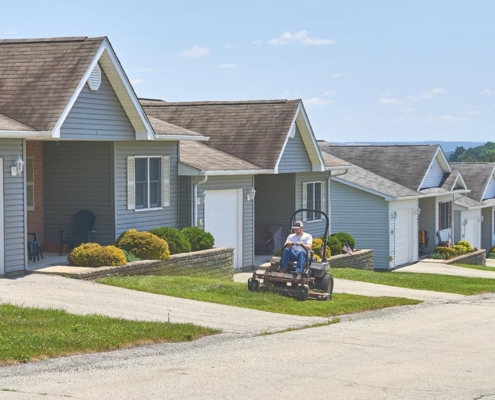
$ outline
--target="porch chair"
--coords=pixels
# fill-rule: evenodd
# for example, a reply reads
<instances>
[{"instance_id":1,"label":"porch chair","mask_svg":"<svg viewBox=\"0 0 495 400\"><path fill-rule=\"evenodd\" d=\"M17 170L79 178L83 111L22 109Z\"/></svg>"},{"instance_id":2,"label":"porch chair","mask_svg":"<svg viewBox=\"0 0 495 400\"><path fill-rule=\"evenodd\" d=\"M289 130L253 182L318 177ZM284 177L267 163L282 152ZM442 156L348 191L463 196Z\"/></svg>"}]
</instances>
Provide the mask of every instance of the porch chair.
<instances>
[{"instance_id":1,"label":"porch chair","mask_svg":"<svg viewBox=\"0 0 495 400\"><path fill-rule=\"evenodd\" d=\"M90 242L91 236L92 234L96 233L95 227L96 217L90 210L82 210L73 215L73 226L71 231L67 232L63 230L60 231L60 254L61 256L65 245L66 246L70 246L71 249L81 244Z\"/></svg>"},{"instance_id":2,"label":"porch chair","mask_svg":"<svg viewBox=\"0 0 495 400\"><path fill-rule=\"evenodd\" d=\"M428 253L429 239L428 231L426 230L419 230L418 233L418 239L419 253L422 254L426 254Z\"/></svg>"}]
</instances>

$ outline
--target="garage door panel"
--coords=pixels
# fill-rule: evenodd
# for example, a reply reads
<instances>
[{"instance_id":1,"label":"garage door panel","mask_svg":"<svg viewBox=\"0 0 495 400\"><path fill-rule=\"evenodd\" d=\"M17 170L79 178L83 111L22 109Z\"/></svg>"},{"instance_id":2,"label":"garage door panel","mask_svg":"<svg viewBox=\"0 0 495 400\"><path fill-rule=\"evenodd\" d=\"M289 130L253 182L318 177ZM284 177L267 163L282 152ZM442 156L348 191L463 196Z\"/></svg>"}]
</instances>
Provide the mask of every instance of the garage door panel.
<instances>
[{"instance_id":1,"label":"garage door panel","mask_svg":"<svg viewBox=\"0 0 495 400\"><path fill-rule=\"evenodd\" d=\"M412 261L412 244L413 216L412 209L397 209L397 216L395 222L395 257L396 265L401 265Z\"/></svg>"}]
</instances>

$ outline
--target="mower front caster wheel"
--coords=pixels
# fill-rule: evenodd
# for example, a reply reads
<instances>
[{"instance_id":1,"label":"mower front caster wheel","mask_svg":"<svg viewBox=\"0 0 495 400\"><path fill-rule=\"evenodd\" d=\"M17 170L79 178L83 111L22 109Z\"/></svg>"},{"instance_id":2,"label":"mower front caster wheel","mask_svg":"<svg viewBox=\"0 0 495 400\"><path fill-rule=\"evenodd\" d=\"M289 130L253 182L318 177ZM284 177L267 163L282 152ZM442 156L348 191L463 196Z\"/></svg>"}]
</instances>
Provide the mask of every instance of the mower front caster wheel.
<instances>
[{"instance_id":1,"label":"mower front caster wheel","mask_svg":"<svg viewBox=\"0 0 495 400\"><path fill-rule=\"evenodd\" d=\"M309 289L307 285L302 285L298 287L297 292L297 299L300 301L305 301L308 299Z\"/></svg>"},{"instance_id":2,"label":"mower front caster wheel","mask_svg":"<svg viewBox=\"0 0 495 400\"><path fill-rule=\"evenodd\" d=\"M259 290L259 280L251 278L249 278L248 281L248 290L254 292L258 292Z\"/></svg>"}]
</instances>

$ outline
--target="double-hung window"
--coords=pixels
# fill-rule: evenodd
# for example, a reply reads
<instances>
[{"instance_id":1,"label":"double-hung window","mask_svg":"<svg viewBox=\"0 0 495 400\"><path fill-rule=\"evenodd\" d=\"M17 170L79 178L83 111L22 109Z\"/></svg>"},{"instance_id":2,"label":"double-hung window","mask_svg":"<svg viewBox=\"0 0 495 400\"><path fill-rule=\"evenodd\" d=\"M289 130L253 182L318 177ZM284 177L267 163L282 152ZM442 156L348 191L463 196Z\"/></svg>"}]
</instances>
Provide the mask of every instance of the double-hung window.
<instances>
[{"instance_id":1,"label":"double-hung window","mask_svg":"<svg viewBox=\"0 0 495 400\"><path fill-rule=\"evenodd\" d=\"M325 182L307 182L303 184L303 208L311 209L326 212L325 208L325 186L326 188ZM322 219L322 214L308 211L304 213L304 221L317 221Z\"/></svg>"},{"instance_id":2,"label":"double-hung window","mask_svg":"<svg viewBox=\"0 0 495 400\"><path fill-rule=\"evenodd\" d=\"M26 157L26 163L24 167L26 178L27 202L27 211L35 211L34 190L34 166L33 157Z\"/></svg>"},{"instance_id":3,"label":"double-hung window","mask_svg":"<svg viewBox=\"0 0 495 400\"><path fill-rule=\"evenodd\" d=\"M127 158L127 179L128 209L141 210L145 210L161 208L170 204L169 194L170 190L170 165L169 157L153 156L136 156Z\"/></svg>"},{"instance_id":4,"label":"double-hung window","mask_svg":"<svg viewBox=\"0 0 495 400\"><path fill-rule=\"evenodd\" d=\"M452 209L452 202L440 202L439 205L439 230L442 230L451 228L452 218L451 219Z\"/></svg>"}]
</instances>

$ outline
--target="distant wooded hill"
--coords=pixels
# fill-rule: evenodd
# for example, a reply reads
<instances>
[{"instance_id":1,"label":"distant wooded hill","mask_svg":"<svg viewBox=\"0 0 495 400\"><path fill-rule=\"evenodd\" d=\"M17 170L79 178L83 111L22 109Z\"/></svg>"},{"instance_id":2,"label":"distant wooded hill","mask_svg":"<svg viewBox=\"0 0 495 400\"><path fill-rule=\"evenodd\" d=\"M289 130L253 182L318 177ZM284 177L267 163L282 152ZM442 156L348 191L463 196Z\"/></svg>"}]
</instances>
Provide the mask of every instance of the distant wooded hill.
<instances>
[{"instance_id":1,"label":"distant wooded hill","mask_svg":"<svg viewBox=\"0 0 495 400\"><path fill-rule=\"evenodd\" d=\"M338 145L409 145L436 144L440 144L449 161L464 161L462 160L458 160L459 155L471 148L483 147L485 144L485 142L471 142L449 141L420 141L414 142L409 142L333 142L333 144ZM458 148L462 149L462 151L459 149L455 160L450 160L450 157L455 153ZM483 161L476 159L472 161ZM487 146L490 142L486 143Z\"/></svg>"}]
</instances>

